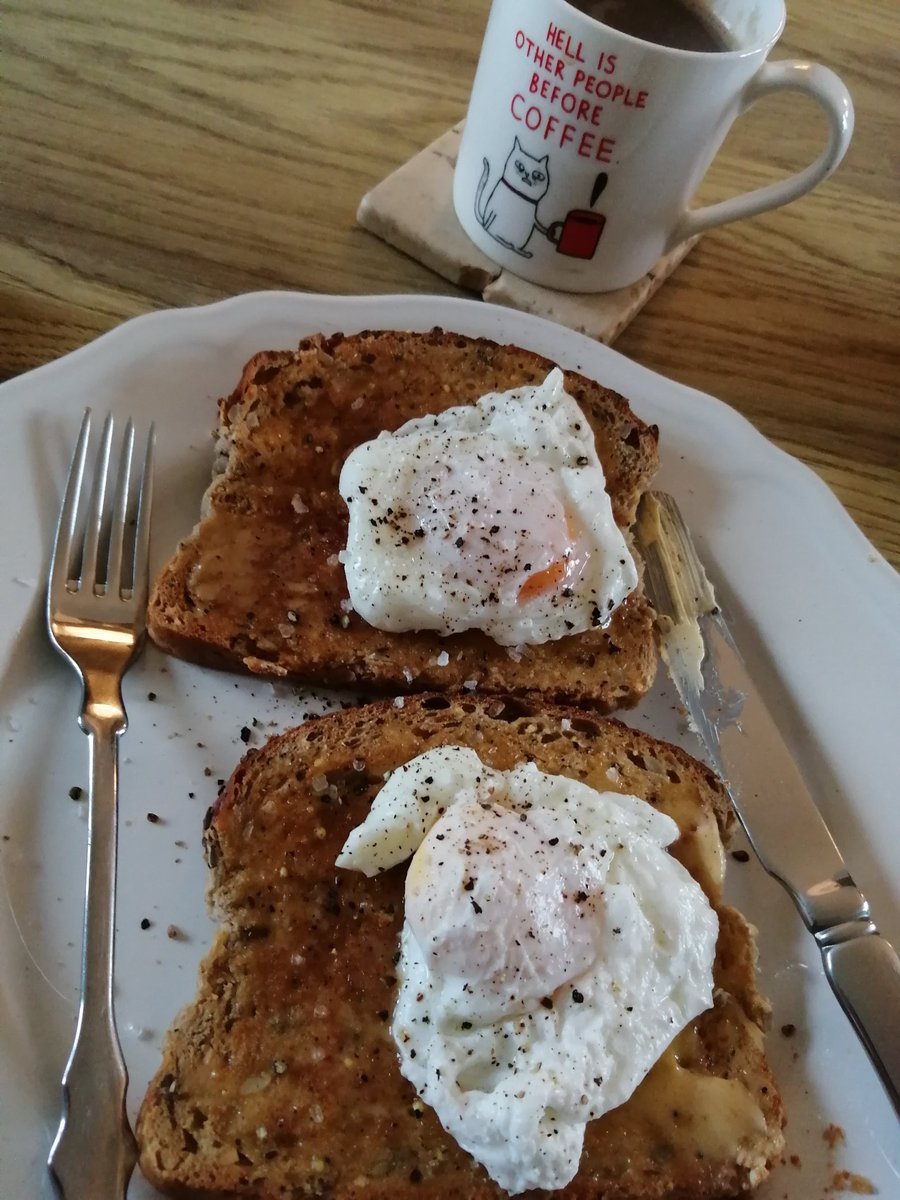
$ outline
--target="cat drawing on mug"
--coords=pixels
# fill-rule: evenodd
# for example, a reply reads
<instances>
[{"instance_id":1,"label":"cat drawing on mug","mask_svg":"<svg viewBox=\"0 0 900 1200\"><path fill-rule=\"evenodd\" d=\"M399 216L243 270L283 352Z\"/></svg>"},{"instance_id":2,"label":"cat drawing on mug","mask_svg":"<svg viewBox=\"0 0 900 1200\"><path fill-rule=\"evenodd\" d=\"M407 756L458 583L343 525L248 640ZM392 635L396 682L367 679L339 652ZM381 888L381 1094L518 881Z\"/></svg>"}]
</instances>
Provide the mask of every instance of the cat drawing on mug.
<instances>
[{"instance_id":1,"label":"cat drawing on mug","mask_svg":"<svg viewBox=\"0 0 900 1200\"><path fill-rule=\"evenodd\" d=\"M490 164L485 157L482 174L475 195L475 212L477 220L488 234L503 245L526 258L532 257L532 252L525 248L535 228L546 235L547 230L537 217L538 204L548 191L549 185L548 155L539 159L525 152L516 136L512 150L506 160L501 177L482 206L483 196L490 173Z\"/></svg>"}]
</instances>

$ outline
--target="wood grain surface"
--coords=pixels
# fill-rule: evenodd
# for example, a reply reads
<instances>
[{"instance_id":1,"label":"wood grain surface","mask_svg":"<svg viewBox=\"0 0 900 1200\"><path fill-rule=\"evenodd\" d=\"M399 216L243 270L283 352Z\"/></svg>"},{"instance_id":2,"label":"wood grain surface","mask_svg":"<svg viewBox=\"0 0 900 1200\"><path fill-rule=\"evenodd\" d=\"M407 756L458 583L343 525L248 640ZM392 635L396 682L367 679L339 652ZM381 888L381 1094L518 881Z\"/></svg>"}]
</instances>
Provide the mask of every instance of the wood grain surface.
<instances>
[{"instance_id":1,"label":"wood grain surface","mask_svg":"<svg viewBox=\"0 0 900 1200\"><path fill-rule=\"evenodd\" d=\"M81 345L125 318L160 307L197 304L253 289L285 288L342 294L392 292L453 293L452 286L354 226L357 201L374 183L465 114L489 0L122 0L5 0L0 26L0 376L8 378ZM856 100L857 130L847 158L833 179L788 208L710 233L616 344L636 361L724 399L827 481L871 540L896 565L900 564L900 219L900 11L895 0L792 0L785 36L775 56L821 60L840 72ZM824 121L807 101L788 97L767 99L737 124L705 180L700 199L711 200L773 180L810 160L824 137Z\"/></svg>"}]
</instances>

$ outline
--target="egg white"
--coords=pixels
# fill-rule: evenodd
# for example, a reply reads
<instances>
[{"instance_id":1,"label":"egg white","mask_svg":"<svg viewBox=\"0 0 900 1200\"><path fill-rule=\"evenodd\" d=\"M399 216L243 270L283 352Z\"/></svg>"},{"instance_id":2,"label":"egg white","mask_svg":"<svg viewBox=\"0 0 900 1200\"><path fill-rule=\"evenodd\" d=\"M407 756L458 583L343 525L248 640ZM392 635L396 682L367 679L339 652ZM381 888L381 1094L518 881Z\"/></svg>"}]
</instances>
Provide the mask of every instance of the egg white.
<instances>
[{"instance_id":1,"label":"egg white","mask_svg":"<svg viewBox=\"0 0 900 1200\"><path fill-rule=\"evenodd\" d=\"M614 518L592 430L576 402L565 390L563 373L555 368L541 385L486 395L473 405L464 405L412 421L356 448L344 463L338 487L350 513L346 548L340 555L353 608L372 626L391 631L430 629L445 635L478 628L503 645L539 644L605 624L638 582L637 569Z\"/></svg>"},{"instance_id":2,"label":"egg white","mask_svg":"<svg viewBox=\"0 0 900 1200\"><path fill-rule=\"evenodd\" d=\"M636 797L596 791L578 780L544 774L532 763L504 772L486 767L471 749L450 746L428 751L393 773L379 793L365 822L351 833L336 865L373 875L413 856L407 875L397 1000L391 1026L403 1074L435 1111L443 1126L511 1195L532 1188L561 1188L577 1173L586 1122L625 1102L675 1035L712 1002L712 970L718 921L700 886L665 849L678 835L676 823Z\"/></svg>"}]
</instances>

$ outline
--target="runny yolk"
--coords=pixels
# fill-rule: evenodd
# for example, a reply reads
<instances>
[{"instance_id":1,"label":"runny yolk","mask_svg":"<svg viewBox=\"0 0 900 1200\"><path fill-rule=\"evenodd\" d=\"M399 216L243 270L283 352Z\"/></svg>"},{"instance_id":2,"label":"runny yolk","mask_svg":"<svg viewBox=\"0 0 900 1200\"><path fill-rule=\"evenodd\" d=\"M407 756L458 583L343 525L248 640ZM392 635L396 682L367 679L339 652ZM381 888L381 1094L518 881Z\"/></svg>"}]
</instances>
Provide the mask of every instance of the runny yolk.
<instances>
[{"instance_id":1,"label":"runny yolk","mask_svg":"<svg viewBox=\"0 0 900 1200\"><path fill-rule=\"evenodd\" d=\"M521 586L517 596L517 602L522 604L556 588L564 581L569 571L571 554L578 537L578 530L570 512L566 511L565 517L569 546L565 556L552 562L545 568L529 576Z\"/></svg>"},{"instance_id":2,"label":"runny yolk","mask_svg":"<svg viewBox=\"0 0 900 1200\"><path fill-rule=\"evenodd\" d=\"M546 568L530 576L520 587L517 598L518 603L524 603L544 593L555 589L565 578L567 571L567 562L564 558L552 563Z\"/></svg>"}]
</instances>

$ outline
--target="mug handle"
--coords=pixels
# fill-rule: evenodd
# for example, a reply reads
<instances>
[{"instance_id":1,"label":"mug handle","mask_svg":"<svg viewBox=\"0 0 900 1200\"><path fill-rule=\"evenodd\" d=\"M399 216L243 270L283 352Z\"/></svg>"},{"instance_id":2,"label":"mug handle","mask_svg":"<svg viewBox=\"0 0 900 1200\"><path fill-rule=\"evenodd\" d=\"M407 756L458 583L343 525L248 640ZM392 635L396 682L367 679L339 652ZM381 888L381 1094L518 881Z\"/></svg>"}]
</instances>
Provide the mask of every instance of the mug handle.
<instances>
[{"instance_id":1,"label":"mug handle","mask_svg":"<svg viewBox=\"0 0 900 1200\"><path fill-rule=\"evenodd\" d=\"M833 172L845 155L851 139L854 123L854 108L848 90L836 74L825 66L797 61L788 61L763 65L743 91L737 109L728 126L761 97L779 91L796 91L811 96L824 110L829 122L829 139L827 147L811 165L784 180L718 203L683 213L667 241L666 252L683 241L713 227L758 214L786 204L802 196Z\"/></svg>"},{"instance_id":2,"label":"mug handle","mask_svg":"<svg viewBox=\"0 0 900 1200\"><path fill-rule=\"evenodd\" d=\"M552 243L558 245L563 225L565 224L565 220L556 220L551 223L547 229L547 237Z\"/></svg>"}]
</instances>

